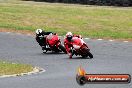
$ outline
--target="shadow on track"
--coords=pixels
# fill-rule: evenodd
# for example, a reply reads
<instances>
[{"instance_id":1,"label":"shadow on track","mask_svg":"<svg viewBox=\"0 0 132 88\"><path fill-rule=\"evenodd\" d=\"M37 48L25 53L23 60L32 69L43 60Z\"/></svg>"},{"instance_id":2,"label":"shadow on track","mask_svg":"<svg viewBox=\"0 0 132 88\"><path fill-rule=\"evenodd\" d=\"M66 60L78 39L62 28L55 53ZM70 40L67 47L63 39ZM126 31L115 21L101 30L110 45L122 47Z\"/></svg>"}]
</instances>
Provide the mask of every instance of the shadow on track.
<instances>
[{"instance_id":1,"label":"shadow on track","mask_svg":"<svg viewBox=\"0 0 132 88\"><path fill-rule=\"evenodd\" d=\"M56 55L60 54L64 54L66 53L56 52L48 52L44 53L44 52L41 54L46 55Z\"/></svg>"},{"instance_id":2,"label":"shadow on track","mask_svg":"<svg viewBox=\"0 0 132 88\"><path fill-rule=\"evenodd\" d=\"M87 58L79 57L73 57L70 59L67 57L68 58L63 58L66 59L73 60L77 60L84 59L82 60L87 59L91 59L93 58L85 57Z\"/></svg>"}]
</instances>

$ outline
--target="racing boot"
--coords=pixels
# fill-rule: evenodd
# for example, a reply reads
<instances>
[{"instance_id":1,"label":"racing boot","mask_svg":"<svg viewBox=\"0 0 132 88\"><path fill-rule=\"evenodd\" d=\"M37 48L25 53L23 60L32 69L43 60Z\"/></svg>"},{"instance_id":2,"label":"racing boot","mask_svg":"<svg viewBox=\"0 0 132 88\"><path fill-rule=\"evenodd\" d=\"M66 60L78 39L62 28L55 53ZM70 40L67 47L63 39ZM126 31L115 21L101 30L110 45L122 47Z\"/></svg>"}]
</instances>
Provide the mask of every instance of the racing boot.
<instances>
[{"instance_id":1,"label":"racing boot","mask_svg":"<svg viewBox=\"0 0 132 88\"><path fill-rule=\"evenodd\" d=\"M47 49L46 48L45 46L41 46L43 51Z\"/></svg>"},{"instance_id":2,"label":"racing boot","mask_svg":"<svg viewBox=\"0 0 132 88\"><path fill-rule=\"evenodd\" d=\"M73 58L72 57L72 54L70 53L68 53L69 59Z\"/></svg>"},{"instance_id":3,"label":"racing boot","mask_svg":"<svg viewBox=\"0 0 132 88\"><path fill-rule=\"evenodd\" d=\"M42 49L43 53L46 53L47 51L45 47L46 46L42 46Z\"/></svg>"}]
</instances>

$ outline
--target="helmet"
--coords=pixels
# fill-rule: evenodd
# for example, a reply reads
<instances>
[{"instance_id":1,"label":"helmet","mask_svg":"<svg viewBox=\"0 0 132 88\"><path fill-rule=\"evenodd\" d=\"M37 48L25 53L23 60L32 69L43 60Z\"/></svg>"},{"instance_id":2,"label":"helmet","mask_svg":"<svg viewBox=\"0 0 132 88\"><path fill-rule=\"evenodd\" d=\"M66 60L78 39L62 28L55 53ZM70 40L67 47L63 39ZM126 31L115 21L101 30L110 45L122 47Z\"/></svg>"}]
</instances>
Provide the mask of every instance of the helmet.
<instances>
[{"instance_id":1,"label":"helmet","mask_svg":"<svg viewBox=\"0 0 132 88\"><path fill-rule=\"evenodd\" d=\"M71 32L67 32L66 37L68 41L72 41L71 40L73 36Z\"/></svg>"},{"instance_id":2,"label":"helmet","mask_svg":"<svg viewBox=\"0 0 132 88\"><path fill-rule=\"evenodd\" d=\"M41 34L43 31L42 29L37 29L36 32L37 35Z\"/></svg>"}]
</instances>

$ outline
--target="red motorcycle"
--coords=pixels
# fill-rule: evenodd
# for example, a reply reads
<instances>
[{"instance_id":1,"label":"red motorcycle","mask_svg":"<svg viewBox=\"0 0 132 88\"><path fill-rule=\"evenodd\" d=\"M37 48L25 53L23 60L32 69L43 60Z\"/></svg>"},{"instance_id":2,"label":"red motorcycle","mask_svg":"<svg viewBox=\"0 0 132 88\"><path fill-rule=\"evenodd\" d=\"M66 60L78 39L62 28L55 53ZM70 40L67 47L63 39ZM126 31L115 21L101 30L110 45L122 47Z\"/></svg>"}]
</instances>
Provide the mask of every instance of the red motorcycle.
<instances>
[{"instance_id":1,"label":"red motorcycle","mask_svg":"<svg viewBox=\"0 0 132 88\"><path fill-rule=\"evenodd\" d=\"M62 45L60 40L57 34L51 34L53 33L49 34L50 35L46 36L46 40L47 46L46 47L47 49L45 53L48 51L61 52L67 53L66 52L66 50L64 46Z\"/></svg>"},{"instance_id":2,"label":"red motorcycle","mask_svg":"<svg viewBox=\"0 0 132 88\"><path fill-rule=\"evenodd\" d=\"M77 37L73 37L72 42L72 46L71 51L73 56L75 53L76 57L77 55L81 55L84 59L85 58L89 56L90 58L94 58L93 57L92 53L91 53L89 48L83 40Z\"/></svg>"}]
</instances>

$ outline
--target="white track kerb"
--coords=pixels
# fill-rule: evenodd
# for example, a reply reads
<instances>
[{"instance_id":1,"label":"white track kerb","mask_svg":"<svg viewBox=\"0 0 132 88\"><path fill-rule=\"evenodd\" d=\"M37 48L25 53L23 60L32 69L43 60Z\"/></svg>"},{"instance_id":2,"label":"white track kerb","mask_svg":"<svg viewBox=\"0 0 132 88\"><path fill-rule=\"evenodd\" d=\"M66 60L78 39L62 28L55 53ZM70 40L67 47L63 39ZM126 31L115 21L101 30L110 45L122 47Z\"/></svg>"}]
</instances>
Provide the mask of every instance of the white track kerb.
<instances>
[{"instance_id":1,"label":"white track kerb","mask_svg":"<svg viewBox=\"0 0 132 88\"><path fill-rule=\"evenodd\" d=\"M41 73L46 71L42 68L38 67L34 67L32 71L30 72L17 74L9 75L1 75L0 78L10 77L14 77L27 75L31 75Z\"/></svg>"}]
</instances>

